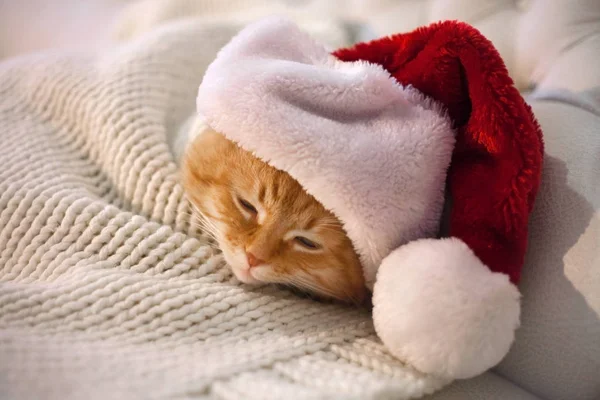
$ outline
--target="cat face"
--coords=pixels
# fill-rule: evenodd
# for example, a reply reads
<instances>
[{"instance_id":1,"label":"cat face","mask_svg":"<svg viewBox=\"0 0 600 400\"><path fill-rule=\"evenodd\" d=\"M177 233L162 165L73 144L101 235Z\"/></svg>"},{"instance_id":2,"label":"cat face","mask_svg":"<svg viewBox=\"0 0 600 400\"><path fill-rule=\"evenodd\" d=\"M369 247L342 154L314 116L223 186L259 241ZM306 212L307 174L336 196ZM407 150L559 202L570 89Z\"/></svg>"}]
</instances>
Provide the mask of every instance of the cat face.
<instances>
[{"instance_id":1,"label":"cat face","mask_svg":"<svg viewBox=\"0 0 600 400\"><path fill-rule=\"evenodd\" d=\"M351 243L337 218L329 212L286 173L275 169L246 152L217 132L207 131L193 141L186 152L182 168L184 185L189 199L218 243L226 260L239 280L249 284L261 282L286 284L326 297L360 304L365 299L366 291L360 263Z\"/></svg>"}]
</instances>

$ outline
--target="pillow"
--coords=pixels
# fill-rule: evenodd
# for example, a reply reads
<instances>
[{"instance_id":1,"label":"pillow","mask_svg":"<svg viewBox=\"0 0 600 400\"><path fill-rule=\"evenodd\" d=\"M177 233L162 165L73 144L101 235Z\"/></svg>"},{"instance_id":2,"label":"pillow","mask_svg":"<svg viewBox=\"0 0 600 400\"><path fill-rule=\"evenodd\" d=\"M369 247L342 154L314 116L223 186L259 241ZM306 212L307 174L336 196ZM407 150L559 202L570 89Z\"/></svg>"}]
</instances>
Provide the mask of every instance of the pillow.
<instances>
[{"instance_id":1,"label":"pillow","mask_svg":"<svg viewBox=\"0 0 600 400\"><path fill-rule=\"evenodd\" d=\"M600 251L600 86L594 90L582 93L574 93L552 90L536 93L528 98L544 132L546 151L541 188L530 222L529 248L520 286L522 290L522 326L517 332L517 338L510 352L497 369L499 373L535 394L547 399L585 399L600 398Z\"/></svg>"}]
</instances>

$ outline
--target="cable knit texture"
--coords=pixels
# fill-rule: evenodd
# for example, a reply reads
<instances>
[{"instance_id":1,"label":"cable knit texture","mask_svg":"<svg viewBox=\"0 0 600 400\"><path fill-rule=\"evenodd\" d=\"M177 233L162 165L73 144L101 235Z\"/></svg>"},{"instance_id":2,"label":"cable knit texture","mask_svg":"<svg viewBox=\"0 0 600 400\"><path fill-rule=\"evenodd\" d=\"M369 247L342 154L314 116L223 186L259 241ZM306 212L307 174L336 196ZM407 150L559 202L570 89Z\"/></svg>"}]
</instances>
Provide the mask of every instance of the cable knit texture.
<instances>
[{"instance_id":1,"label":"cable knit texture","mask_svg":"<svg viewBox=\"0 0 600 400\"><path fill-rule=\"evenodd\" d=\"M436 390L448 382L409 369L389 355L376 337L367 312L303 299L273 286L251 289L240 285L200 233L195 231L167 142L194 108L194 97L206 66L236 30L183 22L153 32L97 60L72 55L50 54L12 60L0 66L0 214L0 399L188 399L326 399L413 398Z\"/></svg>"}]
</instances>

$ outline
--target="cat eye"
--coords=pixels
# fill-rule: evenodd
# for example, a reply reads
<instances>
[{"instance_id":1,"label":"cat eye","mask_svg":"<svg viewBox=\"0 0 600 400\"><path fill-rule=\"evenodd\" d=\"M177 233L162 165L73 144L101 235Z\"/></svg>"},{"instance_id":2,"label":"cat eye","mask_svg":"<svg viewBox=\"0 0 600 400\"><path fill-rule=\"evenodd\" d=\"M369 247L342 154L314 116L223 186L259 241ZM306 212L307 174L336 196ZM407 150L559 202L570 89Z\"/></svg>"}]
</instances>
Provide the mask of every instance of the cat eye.
<instances>
[{"instance_id":1,"label":"cat eye","mask_svg":"<svg viewBox=\"0 0 600 400\"><path fill-rule=\"evenodd\" d=\"M251 213L256 214L258 213L257 209L249 202L244 199L240 197L238 197L238 201L242 207L246 210Z\"/></svg>"},{"instance_id":2,"label":"cat eye","mask_svg":"<svg viewBox=\"0 0 600 400\"><path fill-rule=\"evenodd\" d=\"M296 236L294 239L295 241L303 246L308 249L315 250L319 248L320 246L316 243L304 237L300 236Z\"/></svg>"}]
</instances>

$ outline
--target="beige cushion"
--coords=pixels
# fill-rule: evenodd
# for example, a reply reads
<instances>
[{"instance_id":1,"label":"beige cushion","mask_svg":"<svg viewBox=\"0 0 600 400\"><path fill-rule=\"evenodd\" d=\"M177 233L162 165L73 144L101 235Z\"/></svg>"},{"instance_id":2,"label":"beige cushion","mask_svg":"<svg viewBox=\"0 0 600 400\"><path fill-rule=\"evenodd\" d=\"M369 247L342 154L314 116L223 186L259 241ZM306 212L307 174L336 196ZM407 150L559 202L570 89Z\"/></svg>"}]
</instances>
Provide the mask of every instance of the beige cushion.
<instances>
[{"instance_id":1,"label":"beige cushion","mask_svg":"<svg viewBox=\"0 0 600 400\"><path fill-rule=\"evenodd\" d=\"M600 400L600 184L600 87L594 92L575 94L551 90L537 93L528 99L545 133L546 153L541 190L531 219L529 248L520 287L523 294L522 326L517 332L517 339L508 355L498 368L472 380L457 381L447 388L427 398L427 400L473 400L542 398L548 400Z\"/></svg>"},{"instance_id":2,"label":"beige cushion","mask_svg":"<svg viewBox=\"0 0 600 400\"><path fill-rule=\"evenodd\" d=\"M411 30L421 25L447 19L455 19L470 23L482 32L497 47L518 87L522 90L532 86L559 87L581 90L600 85L600 75L597 71L600 60L600 2L596 0L369 0L338 0L347 3L341 10L347 10L353 19L368 23L368 29L364 29L361 40Z\"/></svg>"},{"instance_id":3,"label":"beige cushion","mask_svg":"<svg viewBox=\"0 0 600 400\"><path fill-rule=\"evenodd\" d=\"M491 371L472 379L456 381L441 391L437 392L432 395L422 398L422 400L540 400L540 398L526 391L495 373Z\"/></svg>"},{"instance_id":4,"label":"beige cushion","mask_svg":"<svg viewBox=\"0 0 600 400\"><path fill-rule=\"evenodd\" d=\"M546 153L542 186L531 221L530 244L522 281L523 305L522 325L512 350L496 371L514 384L544 399L600 399L600 89L583 95L556 95L555 88L567 88L575 91L600 87L600 0L525 0L519 1L479 0L354 0L365 10L356 13L370 21L371 29L363 31L363 39L410 29L437 20L455 18L472 24L491 40L499 50L519 88L537 87L536 97L531 103L545 133ZM435 400L466 399L521 398L510 392L508 380L503 383L489 373L470 382L458 382L434 396Z\"/></svg>"},{"instance_id":5,"label":"beige cushion","mask_svg":"<svg viewBox=\"0 0 600 400\"><path fill-rule=\"evenodd\" d=\"M273 13L284 14L293 19L317 38L333 48L347 45L355 41L369 40L385 35L409 31L419 26L446 19L457 19L472 24L491 40L498 49L518 87L523 90L533 87L558 87L581 90L600 85L600 74L596 72L600 61L600 6L599 0L326 0L237 0L225 1L203 0L135 0L121 12L114 25L114 34L121 39L130 39L169 20L193 16L202 18L205 23L217 23L224 20L243 24Z\"/></svg>"},{"instance_id":6,"label":"beige cushion","mask_svg":"<svg viewBox=\"0 0 600 400\"><path fill-rule=\"evenodd\" d=\"M522 327L517 331L517 339L509 354L497 370L503 375L520 386L545 399L600 399L600 112L595 115L588 98L581 97L578 105L576 95L563 98L571 104L562 103L557 96L550 96L545 100L531 100L533 109L544 131L546 151L542 185L530 225L530 242L521 284L523 295Z\"/></svg>"}]
</instances>

